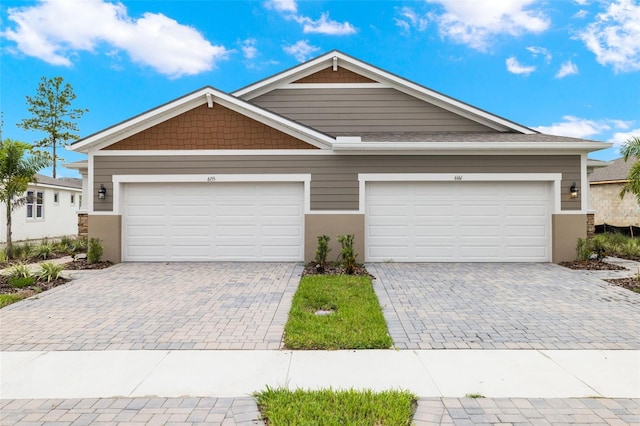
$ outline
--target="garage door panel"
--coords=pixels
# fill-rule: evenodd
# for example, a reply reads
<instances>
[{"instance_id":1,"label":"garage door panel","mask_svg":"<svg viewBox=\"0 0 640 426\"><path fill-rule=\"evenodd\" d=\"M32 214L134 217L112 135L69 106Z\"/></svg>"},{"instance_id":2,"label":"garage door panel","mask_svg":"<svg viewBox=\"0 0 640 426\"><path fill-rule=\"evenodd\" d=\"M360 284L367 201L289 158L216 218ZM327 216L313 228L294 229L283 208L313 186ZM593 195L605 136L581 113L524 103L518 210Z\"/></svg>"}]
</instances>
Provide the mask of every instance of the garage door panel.
<instances>
[{"instance_id":1,"label":"garage door panel","mask_svg":"<svg viewBox=\"0 0 640 426\"><path fill-rule=\"evenodd\" d=\"M258 261L262 260L291 261L301 261L303 257L304 185L297 182L258 182L228 183L212 183L126 184L124 192L123 230L124 261L138 261L239 260Z\"/></svg>"},{"instance_id":2,"label":"garage door panel","mask_svg":"<svg viewBox=\"0 0 640 426\"><path fill-rule=\"evenodd\" d=\"M380 261L392 259L396 261L550 261L550 249L551 184L546 182L368 182L365 187L365 207L367 236L365 259L369 261ZM379 207L383 203L396 205L395 209Z\"/></svg>"}]
</instances>

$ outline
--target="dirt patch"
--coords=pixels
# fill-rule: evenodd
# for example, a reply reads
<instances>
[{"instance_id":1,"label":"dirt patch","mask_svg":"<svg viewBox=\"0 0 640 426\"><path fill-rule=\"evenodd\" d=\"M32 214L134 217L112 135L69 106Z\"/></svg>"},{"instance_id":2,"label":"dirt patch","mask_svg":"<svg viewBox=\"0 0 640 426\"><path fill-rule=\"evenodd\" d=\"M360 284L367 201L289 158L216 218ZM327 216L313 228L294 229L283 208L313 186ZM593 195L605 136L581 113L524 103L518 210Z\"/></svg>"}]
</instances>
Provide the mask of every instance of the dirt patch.
<instances>
[{"instance_id":1,"label":"dirt patch","mask_svg":"<svg viewBox=\"0 0 640 426\"><path fill-rule=\"evenodd\" d=\"M574 270L627 270L624 267L605 262L601 260L590 260L588 261L581 261L561 262L560 265Z\"/></svg>"},{"instance_id":2,"label":"dirt patch","mask_svg":"<svg viewBox=\"0 0 640 426\"><path fill-rule=\"evenodd\" d=\"M627 289L632 291L636 293L640 293L640 280L636 277L626 277L628 278L612 279L606 279L607 282L613 285L619 286Z\"/></svg>"}]
</instances>

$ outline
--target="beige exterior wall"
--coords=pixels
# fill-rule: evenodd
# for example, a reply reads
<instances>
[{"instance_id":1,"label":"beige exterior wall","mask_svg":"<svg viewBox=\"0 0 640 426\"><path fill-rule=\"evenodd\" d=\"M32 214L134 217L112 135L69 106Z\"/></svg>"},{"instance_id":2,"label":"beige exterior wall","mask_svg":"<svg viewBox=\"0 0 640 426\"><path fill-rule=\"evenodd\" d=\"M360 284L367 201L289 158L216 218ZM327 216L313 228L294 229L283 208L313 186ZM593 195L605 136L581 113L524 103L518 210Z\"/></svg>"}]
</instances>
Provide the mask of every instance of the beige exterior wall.
<instances>
[{"instance_id":1,"label":"beige exterior wall","mask_svg":"<svg viewBox=\"0 0 640 426\"><path fill-rule=\"evenodd\" d=\"M104 249L102 259L117 263L121 262L121 224L122 220L120 215L88 215L88 234L89 238L99 238Z\"/></svg>"},{"instance_id":2,"label":"beige exterior wall","mask_svg":"<svg viewBox=\"0 0 640 426\"><path fill-rule=\"evenodd\" d=\"M323 132L336 136L355 134L386 132L495 132L495 130L392 88L294 89L276 89L251 100L252 103Z\"/></svg>"},{"instance_id":3,"label":"beige exterior wall","mask_svg":"<svg viewBox=\"0 0 640 426\"><path fill-rule=\"evenodd\" d=\"M591 209L595 211L595 224L600 225L604 223L615 226L640 226L640 215L637 198L633 194L627 193L622 200L619 196L623 183L597 184L590 184L590 203Z\"/></svg>"},{"instance_id":4,"label":"beige exterior wall","mask_svg":"<svg viewBox=\"0 0 640 426\"><path fill-rule=\"evenodd\" d=\"M573 199L569 197L569 188L573 182L580 182L580 155L526 156L485 156L463 155L458 156L400 155L323 155L211 156L168 156L148 155L142 156L98 156L94 158L94 210L99 211L111 211L113 190L112 179L113 175L165 174L169 175L198 174L210 175L221 174L291 174L298 173L311 174L311 210L359 210L359 173L562 173L561 210L580 210L580 197ZM102 183L107 189L107 196L104 201L97 198L97 191Z\"/></svg>"},{"instance_id":5,"label":"beige exterior wall","mask_svg":"<svg viewBox=\"0 0 640 426\"><path fill-rule=\"evenodd\" d=\"M337 239L337 235L354 234L354 247L355 251L358 255L356 259L359 262L364 262L365 233L364 226L364 215L360 214L307 214L305 217L305 240L304 257L305 263L312 262L315 258L315 253L317 246L317 236L326 235L330 237L329 246L331 250L328 255L328 260L333 261L337 259L340 253L341 247Z\"/></svg>"},{"instance_id":6,"label":"beige exterior wall","mask_svg":"<svg viewBox=\"0 0 640 426\"><path fill-rule=\"evenodd\" d=\"M576 259L576 246L578 238L586 238L587 234L587 214L561 214L559 215L552 215L552 262L557 263L565 261L572 261Z\"/></svg>"}]
</instances>

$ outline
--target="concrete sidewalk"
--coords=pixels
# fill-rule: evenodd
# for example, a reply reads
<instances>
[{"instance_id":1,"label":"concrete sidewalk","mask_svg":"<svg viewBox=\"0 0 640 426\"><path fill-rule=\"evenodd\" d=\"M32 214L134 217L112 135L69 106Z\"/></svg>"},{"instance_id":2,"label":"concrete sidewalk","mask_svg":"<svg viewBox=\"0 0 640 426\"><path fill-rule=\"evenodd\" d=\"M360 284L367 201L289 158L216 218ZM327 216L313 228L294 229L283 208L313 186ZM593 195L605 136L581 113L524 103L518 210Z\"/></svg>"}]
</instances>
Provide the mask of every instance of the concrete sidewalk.
<instances>
[{"instance_id":1,"label":"concrete sidewalk","mask_svg":"<svg viewBox=\"0 0 640 426\"><path fill-rule=\"evenodd\" d=\"M575 398L594 397L617 398L640 398L640 351L476 350L441 350L296 351L156 351L0 352L0 399L16 399L142 397L150 396L163 397L245 397L268 386L275 387L304 388L407 389L422 397L462 397L468 394L480 394L489 398Z\"/></svg>"}]
</instances>

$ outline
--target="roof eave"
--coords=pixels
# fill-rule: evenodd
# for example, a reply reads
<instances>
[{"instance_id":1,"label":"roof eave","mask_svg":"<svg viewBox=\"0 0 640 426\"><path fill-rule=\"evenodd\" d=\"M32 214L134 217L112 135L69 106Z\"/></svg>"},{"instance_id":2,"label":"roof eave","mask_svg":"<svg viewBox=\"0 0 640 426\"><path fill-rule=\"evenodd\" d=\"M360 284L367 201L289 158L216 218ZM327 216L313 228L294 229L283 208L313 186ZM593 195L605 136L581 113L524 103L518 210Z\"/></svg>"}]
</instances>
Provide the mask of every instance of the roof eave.
<instances>
[{"instance_id":1,"label":"roof eave","mask_svg":"<svg viewBox=\"0 0 640 426\"><path fill-rule=\"evenodd\" d=\"M613 144L598 142L536 142L532 143L510 142L339 142L334 144L333 151L344 153L359 153L366 152L384 154L390 153L455 154L485 154L504 155L528 153L537 153L548 152L570 154L581 154L608 148Z\"/></svg>"}]
</instances>

